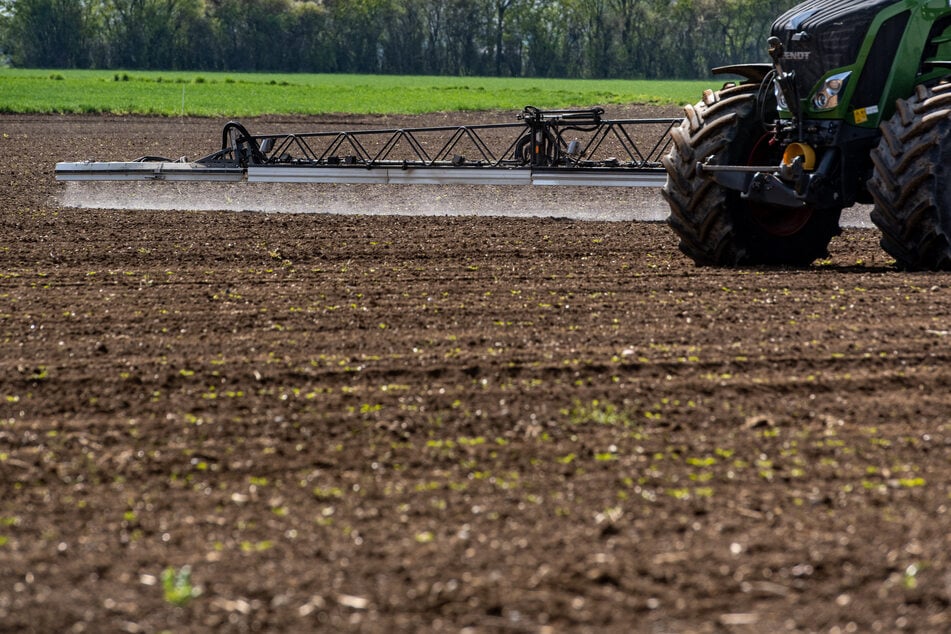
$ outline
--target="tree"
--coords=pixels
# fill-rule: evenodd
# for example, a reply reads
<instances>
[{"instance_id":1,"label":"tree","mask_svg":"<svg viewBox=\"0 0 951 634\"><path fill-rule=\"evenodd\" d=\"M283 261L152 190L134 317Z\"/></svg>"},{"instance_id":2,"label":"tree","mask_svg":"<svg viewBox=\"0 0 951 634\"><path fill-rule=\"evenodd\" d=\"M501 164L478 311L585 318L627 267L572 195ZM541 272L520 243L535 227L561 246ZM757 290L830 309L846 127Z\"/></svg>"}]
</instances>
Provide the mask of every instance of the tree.
<instances>
[{"instance_id":1,"label":"tree","mask_svg":"<svg viewBox=\"0 0 951 634\"><path fill-rule=\"evenodd\" d=\"M446 0L447 10L447 20L445 32L445 42L447 74L460 75L470 75L491 74L487 65L490 49L488 36L489 22L488 4L483 1L473 0Z\"/></svg>"},{"instance_id":2,"label":"tree","mask_svg":"<svg viewBox=\"0 0 951 634\"><path fill-rule=\"evenodd\" d=\"M287 51L286 60L287 65L286 69L298 72L329 72L333 45L327 33L329 18L329 12L322 2L311 0L298 0L292 5L290 18L284 40L284 45Z\"/></svg>"},{"instance_id":3,"label":"tree","mask_svg":"<svg viewBox=\"0 0 951 634\"><path fill-rule=\"evenodd\" d=\"M494 0L496 21L495 28L495 76L502 76L503 59L504 57L503 45L505 33L505 18L510 8L517 4L520 0Z\"/></svg>"},{"instance_id":4,"label":"tree","mask_svg":"<svg viewBox=\"0 0 951 634\"><path fill-rule=\"evenodd\" d=\"M424 0L405 0L400 5L394 6L394 12L381 37L382 50L380 71L385 73L408 74L419 74L426 67L425 50L426 46L425 17L426 8Z\"/></svg>"},{"instance_id":5,"label":"tree","mask_svg":"<svg viewBox=\"0 0 951 634\"><path fill-rule=\"evenodd\" d=\"M103 65L114 67L152 69L174 69L192 66L201 66L201 57L197 55L198 47L207 43L208 25L204 22L205 6L203 0L110 0L103 4L99 20L108 38L107 55Z\"/></svg>"},{"instance_id":6,"label":"tree","mask_svg":"<svg viewBox=\"0 0 951 634\"><path fill-rule=\"evenodd\" d=\"M0 0L0 67L10 64L10 23L12 20L12 8L11 4L12 0Z\"/></svg>"},{"instance_id":7,"label":"tree","mask_svg":"<svg viewBox=\"0 0 951 634\"><path fill-rule=\"evenodd\" d=\"M215 0L212 5L222 68L249 71L278 71L287 69L289 45L286 38L291 29L292 12L290 0Z\"/></svg>"},{"instance_id":8,"label":"tree","mask_svg":"<svg viewBox=\"0 0 951 634\"><path fill-rule=\"evenodd\" d=\"M397 0L325 0L330 19L328 37L334 42L335 72L346 72L369 73L379 72L383 66L384 39L389 25L398 19L402 3Z\"/></svg>"},{"instance_id":9,"label":"tree","mask_svg":"<svg viewBox=\"0 0 951 634\"><path fill-rule=\"evenodd\" d=\"M13 63L18 66L56 68L73 68L88 64L85 46L88 2L81 0L19 0L9 6L9 46Z\"/></svg>"},{"instance_id":10,"label":"tree","mask_svg":"<svg viewBox=\"0 0 951 634\"><path fill-rule=\"evenodd\" d=\"M537 76L550 77L706 77L711 66L761 60L769 23L789 4L789 0L0 0L0 63L7 53L17 66L249 70L319 72Z\"/></svg>"}]
</instances>

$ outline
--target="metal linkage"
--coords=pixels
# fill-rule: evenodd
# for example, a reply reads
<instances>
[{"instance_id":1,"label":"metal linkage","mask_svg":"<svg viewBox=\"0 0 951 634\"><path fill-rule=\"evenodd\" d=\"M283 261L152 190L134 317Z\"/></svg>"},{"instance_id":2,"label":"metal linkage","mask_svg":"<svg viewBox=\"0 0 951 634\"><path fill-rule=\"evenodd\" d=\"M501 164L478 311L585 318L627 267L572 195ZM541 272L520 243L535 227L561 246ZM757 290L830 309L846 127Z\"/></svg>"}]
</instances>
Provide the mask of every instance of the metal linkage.
<instances>
[{"instance_id":1,"label":"metal linkage","mask_svg":"<svg viewBox=\"0 0 951 634\"><path fill-rule=\"evenodd\" d=\"M403 167L520 167L528 165L539 167L617 167L647 169L660 167L660 158L670 147L669 131L679 120L657 119L603 120L603 109L545 111L528 106L519 117L522 123L349 131L337 131L291 134L250 135L240 124L232 122L225 126L222 150L197 162L204 163L238 162L244 165L320 166ZM642 138L648 126L654 126L647 143L635 140L637 130Z\"/></svg>"},{"instance_id":2,"label":"metal linkage","mask_svg":"<svg viewBox=\"0 0 951 634\"><path fill-rule=\"evenodd\" d=\"M494 150L482 136L489 130L525 131L525 126L520 124L487 124L473 126L330 132L278 135L264 135L252 137L260 146L268 148L268 156L264 163L270 165L289 165L326 166L357 165L368 168L400 165L411 167L458 167L468 163L492 167L515 166L520 164L514 157L514 140L505 151ZM467 143L475 150L475 158L463 160L456 150ZM426 149L434 144L429 135L440 135L445 139L432 154Z\"/></svg>"}]
</instances>

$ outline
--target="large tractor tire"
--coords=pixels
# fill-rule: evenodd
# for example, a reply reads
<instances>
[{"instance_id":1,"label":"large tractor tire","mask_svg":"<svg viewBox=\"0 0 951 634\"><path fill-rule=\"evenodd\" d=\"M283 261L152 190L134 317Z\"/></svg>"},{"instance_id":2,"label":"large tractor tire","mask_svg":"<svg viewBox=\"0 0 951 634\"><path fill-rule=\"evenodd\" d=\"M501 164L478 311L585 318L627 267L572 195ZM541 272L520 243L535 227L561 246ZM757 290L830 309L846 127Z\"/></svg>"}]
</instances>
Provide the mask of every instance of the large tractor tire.
<instances>
[{"instance_id":1,"label":"large tractor tire","mask_svg":"<svg viewBox=\"0 0 951 634\"><path fill-rule=\"evenodd\" d=\"M881 126L882 140L872 154L874 166L873 176L868 185L875 203L870 219L882 230L881 247L893 257L900 268L911 270L951 270L951 83L943 83L933 87L918 86L914 95L908 99L898 101L896 113Z\"/></svg>"},{"instance_id":2,"label":"large tractor tire","mask_svg":"<svg viewBox=\"0 0 951 634\"><path fill-rule=\"evenodd\" d=\"M669 175L662 193L670 207L669 224L680 238L680 249L699 265L730 266L763 264L805 266L828 254L828 245L832 237L840 233L839 224L840 208L818 209L814 207L789 208L753 202L697 173L696 164L712 157L710 165L760 165L774 167L781 163L782 149L769 143L772 136L766 126L773 121L764 119L776 111L772 90L754 82L730 87L708 95L699 104L685 107L686 117L681 126L672 130L673 149L662 161ZM767 103L760 103L761 90L768 94Z\"/></svg>"}]
</instances>

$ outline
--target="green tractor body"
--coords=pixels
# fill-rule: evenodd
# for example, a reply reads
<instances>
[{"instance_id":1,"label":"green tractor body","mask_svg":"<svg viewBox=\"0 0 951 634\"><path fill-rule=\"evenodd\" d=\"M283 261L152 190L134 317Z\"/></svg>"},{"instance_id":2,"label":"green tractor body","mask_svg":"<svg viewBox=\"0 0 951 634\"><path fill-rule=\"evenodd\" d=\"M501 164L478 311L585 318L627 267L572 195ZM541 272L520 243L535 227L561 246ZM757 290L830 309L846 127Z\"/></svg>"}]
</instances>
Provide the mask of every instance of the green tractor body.
<instances>
[{"instance_id":1,"label":"green tractor body","mask_svg":"<svg viewBox=\"0 0 951 634\"><path fill-rule=\"evenodd\" d=\"M670 224L681 238L681 249L698 263L714 265L773 264L805 265L826 254L829 241L837 233L840 210L857 203L874 203L872 218L883 232L882 245L905 268L951 268L951 86L941 81L951 73L951 0L813 0L796 6L775 20L766 46L772 62L723 67L713 72L742 76L744 80L707 93L699 103L687 107L684 123L672 133L674 148L664 162L669 176L663 193L671 206Z\"/></svg>"}]
</instances>

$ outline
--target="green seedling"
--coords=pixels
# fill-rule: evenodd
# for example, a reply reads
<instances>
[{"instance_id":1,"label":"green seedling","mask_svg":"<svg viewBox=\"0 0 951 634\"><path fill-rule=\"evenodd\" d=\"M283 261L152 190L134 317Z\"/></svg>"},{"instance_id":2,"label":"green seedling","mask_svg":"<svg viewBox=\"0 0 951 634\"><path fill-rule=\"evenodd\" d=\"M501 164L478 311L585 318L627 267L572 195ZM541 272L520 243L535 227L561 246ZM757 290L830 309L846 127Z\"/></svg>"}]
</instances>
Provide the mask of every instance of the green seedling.
<instances>
[{"instance_id":1,"label":"green seedling","mask_svg":"<svg viewBox=\"0 0 951 634\"><path fill-rule=\"evenodd\" d=\"M178 607L182 607L201 594L201 590L193 585L191 581L191 569L189 565L185 565L176 571L173 567L167 567L161 574L164 597L167 602Z\"/></svg>"}]
</instances>

